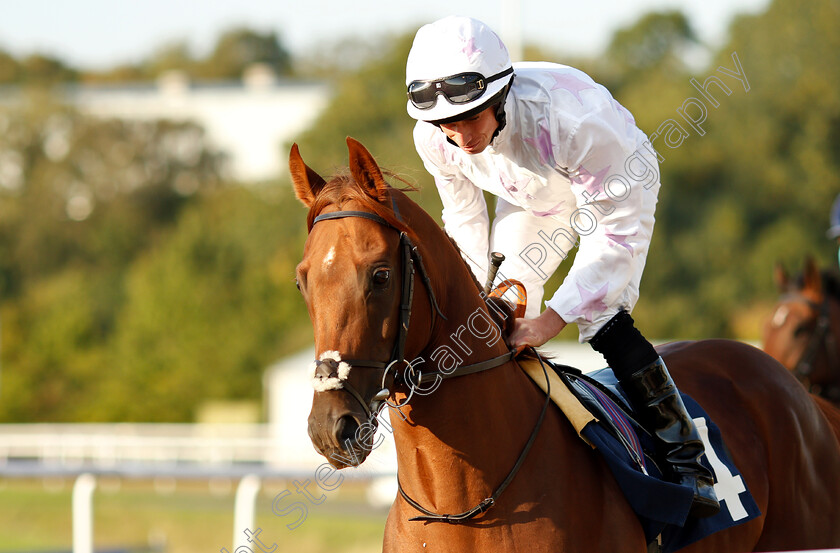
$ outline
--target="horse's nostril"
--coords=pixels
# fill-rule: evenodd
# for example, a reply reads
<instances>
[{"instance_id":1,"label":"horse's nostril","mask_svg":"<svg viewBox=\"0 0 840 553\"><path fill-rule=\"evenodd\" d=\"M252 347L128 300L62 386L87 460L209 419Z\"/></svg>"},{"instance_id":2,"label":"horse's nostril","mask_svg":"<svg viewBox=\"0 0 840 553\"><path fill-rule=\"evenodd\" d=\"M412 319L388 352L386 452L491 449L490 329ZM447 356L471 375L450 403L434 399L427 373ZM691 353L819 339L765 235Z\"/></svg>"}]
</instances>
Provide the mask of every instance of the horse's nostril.
<instances>
[{"instance_id":1,"label":"horse's nostril","mask_svg":"<svg viewBox=\"0 0 840 553\"><path fill-rule=\"evenodd\" d=\"M335 426L335 434L338 444L343 446L348 439L351 443L355 443L356 435L359 425L355 418L349 415L345 415L337 420Z\"/></svg>"}]
</instances>

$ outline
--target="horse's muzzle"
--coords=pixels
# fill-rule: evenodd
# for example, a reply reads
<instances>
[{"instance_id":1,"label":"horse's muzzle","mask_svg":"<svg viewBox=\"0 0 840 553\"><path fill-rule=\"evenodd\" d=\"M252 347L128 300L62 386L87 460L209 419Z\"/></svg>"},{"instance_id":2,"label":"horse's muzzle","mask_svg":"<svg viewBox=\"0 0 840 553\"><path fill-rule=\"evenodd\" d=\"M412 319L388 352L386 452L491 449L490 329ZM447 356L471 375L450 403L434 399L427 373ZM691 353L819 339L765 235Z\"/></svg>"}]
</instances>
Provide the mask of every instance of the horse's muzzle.
<instances>
[{"instance_id":1,"label":"horse's muzzle","mask_svg":"<svg viewBox=\"0 0 840 553\"><path fill-rule=\"evenodd\" d=\"M364 413L359 412L354 402L348 410L347 406L340 410L334 405L326 405L334 402L340 405L348 395L337 391L316 393L308 423L308 431L314 447L330 464L339 469L361 464L367 457L373 448L373 434L370 425L376 426L377 422L375 417L369 421Z\"/></svg>"}]
</instances>

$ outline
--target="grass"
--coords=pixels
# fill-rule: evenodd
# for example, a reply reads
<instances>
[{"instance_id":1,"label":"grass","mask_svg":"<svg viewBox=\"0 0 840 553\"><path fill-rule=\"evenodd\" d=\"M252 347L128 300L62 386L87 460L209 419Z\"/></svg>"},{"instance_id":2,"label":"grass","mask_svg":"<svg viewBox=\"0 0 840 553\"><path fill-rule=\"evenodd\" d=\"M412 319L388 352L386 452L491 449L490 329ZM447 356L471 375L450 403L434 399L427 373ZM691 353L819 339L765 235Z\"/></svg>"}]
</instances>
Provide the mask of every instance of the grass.
<instances>
[{"instance_id":1,"label":"grass","mask_svg":"<svg viewBox=\"0 0 840 553\"><path fill-rule=\"evenodd\" d=\"M217 553L223 547L235 553L231 546L235 483L179 482L173 490L170 483L156 486L151 481L111 480L99 479L94 496L94 544L96 549L147 549L172 553ZM357 484L348 482L339 489L327 494L327 499L320 505L309 505L309 514L301 525L292 531L286 527L295 517L278 517L271 510L272 499L285 489L295 490L284 482L264 482L257 500L255 526L261 529L259 538L268 548L277 543L276 553L364 553L381 551L386 510L372 508L362 501L363 493ZM72 544L71 480L0 480L0 553L71 551ZM295 496L284 500L284 506L301 497Z\"/></svg>"}]
</instances>

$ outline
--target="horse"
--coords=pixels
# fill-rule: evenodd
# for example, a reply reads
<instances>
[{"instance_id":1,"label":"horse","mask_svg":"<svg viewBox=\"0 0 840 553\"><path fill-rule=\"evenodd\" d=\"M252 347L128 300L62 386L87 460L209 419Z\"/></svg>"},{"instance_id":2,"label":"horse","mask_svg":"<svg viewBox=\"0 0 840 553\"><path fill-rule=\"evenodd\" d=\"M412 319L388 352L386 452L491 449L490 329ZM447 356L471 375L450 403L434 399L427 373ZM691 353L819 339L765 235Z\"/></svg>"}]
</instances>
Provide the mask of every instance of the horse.
<instances>
[{"instance_id":1,"label":"horse","mask_svg":"<svg viewBox=\"0 0 840 553\"><path fill-rule=\"evenodd\" d=\"M558 408L546 408L545 395L520 368L491 319L482 291L454 244L436 222L402 190L392 186L366 147L348 136L349 166L327 181L304 163L297 145L291 147L289 167L296 197L308 208L308 235L295 277L312 323L317 358L310 368L315 389L307 427L314 446L336 469L361 464L374 446L375 414L387 402L397 452L399 489L385 522L383 552L579 552L642 553L648 546L643 529L601 456L580 439ZM743 552L840 546L840 411L816 402L776 360L755 347L734 341L713 340L667 344L658 348L679 387L698 401L717 424L762 514L686 547L685 551Z\"/></svg>"},{"instance_id":2,"label":"horse","mask_svg":"<svg viewBox=\"0 0 840 553\"><path fill-rule=\"evenodd\" d=\"M803 272L797 280L791 279L782 264L775 265L774 279L781 295L764 327L762 349L778 360L811 392L840 406L840 278L828 271L820 272L814 259L810 256L805 260Z\"/></svg>"}]
</instances>

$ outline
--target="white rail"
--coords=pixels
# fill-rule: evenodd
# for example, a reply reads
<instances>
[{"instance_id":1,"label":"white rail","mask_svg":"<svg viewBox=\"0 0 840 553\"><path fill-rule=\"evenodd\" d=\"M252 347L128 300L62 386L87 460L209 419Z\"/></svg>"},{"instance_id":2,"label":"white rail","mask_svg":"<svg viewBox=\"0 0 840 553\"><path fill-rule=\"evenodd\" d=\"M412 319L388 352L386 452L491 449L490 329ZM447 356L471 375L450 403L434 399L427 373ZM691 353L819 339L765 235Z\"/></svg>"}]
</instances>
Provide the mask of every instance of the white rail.
<instances>
[{"instance_id":1,"label":"white rail","mask_svg":"<svg viewBox=\"0 0 840 553\"><path fill-rule=\"evenodd\" d=\"M222 425L189 424L0 424L0 473L3 464L15 459L36 459L46 464L69 464L90 463L101 467L115 466L124 462L221 464L242 463L260 463L271 464L285 457L274 444L272 429L269 425L226 424Z\"/></svg>"},{"instance_id":2,"label":"white rail","mask_svg":"<svg viewBox=\"0 0 840 553\"><path fill-rule=\"evenodd\" d=\"M244 544L244 529L254 527L255 502L264 478L294 478L311 476L316 468L325 462L311 447L279 447L279 427L267 424L0 424L0 477L31 477L58 476L75 479L72 496L73 538L73 553L91 553L93 541L93 496L98 475L106 475L127 478L152 478L165 477L199 479L219 476L239 479L235 496L233 534L234 551ZM344 476L365 480L394 477L395 471L386 464L349 470Z\"/></svg>"},{"instance_id":3,"label":"white rail","mask_svg":"<svg viewBox=\"0 0 840 553\"><path fill-rule=\"evenodd\" d=\"M284 438L277 424L118 424L0 424L0 477L77 476L82 473L105 474L130 478L166 477L203 479L217 476L240 478L252 473L259 476L285 478L309 475L326 460L316 453L310 443L290 442ZM395 463L379 461L372 456L373 461L345 473L350 478L373 478L396 474Z\"/></svg>"}]
</instances>

